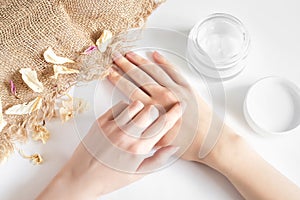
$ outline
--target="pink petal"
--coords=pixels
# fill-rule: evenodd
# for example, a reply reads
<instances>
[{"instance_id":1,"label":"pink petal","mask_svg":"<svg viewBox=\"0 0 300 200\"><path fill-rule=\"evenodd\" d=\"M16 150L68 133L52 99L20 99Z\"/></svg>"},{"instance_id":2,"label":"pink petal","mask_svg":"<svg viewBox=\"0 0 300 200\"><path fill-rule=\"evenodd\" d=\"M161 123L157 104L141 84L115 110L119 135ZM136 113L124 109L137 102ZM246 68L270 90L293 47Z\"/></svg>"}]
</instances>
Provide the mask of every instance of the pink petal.
<instances>
[{"instance_id":1,"label":"pink petal","mask_svg":"<svg viewBox=\"0 0 300 200\"><path fill-rule=\"evenodd\" d=\"M88 55L92 53L93 51L98 50L97 46L91 46L85 50L82 54L84 55Z\"/></svg>"},{"instance_id":2,"label":"pink petal","mask_svg":"<svg viewBox=\"0 0 300 200\"><path fill-rule=\"evenodd\" d=\"M16 95L17 91L16 93L16 88L12 80L10 80L10 86L11 92L15 97Z\"/></svg>"}]
</instances>

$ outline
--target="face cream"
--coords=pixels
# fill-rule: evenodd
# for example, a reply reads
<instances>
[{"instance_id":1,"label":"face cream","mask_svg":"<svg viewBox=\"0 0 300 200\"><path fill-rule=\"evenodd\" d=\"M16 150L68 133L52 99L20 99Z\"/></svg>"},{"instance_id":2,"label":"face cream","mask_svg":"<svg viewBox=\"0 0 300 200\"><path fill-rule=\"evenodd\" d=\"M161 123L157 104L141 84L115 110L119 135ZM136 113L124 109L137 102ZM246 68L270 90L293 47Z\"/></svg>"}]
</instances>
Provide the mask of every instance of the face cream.
<instances>
[{"instance_id":1,"label":"face cream","mask_svg":"<svg viewBox=\"0 0 300 200\"><path fill-rule=\"evenodd\" d=\"M249 34L241 21L231 15L219 13L217 14L213 14L209 16L203 21L196 24L191 31L189 35L188 48L188 57L194 69L201 74L213 78L231 78L238 74L245 66L245 60L248 54L250 43L250 39Z\"/></svg>"}]
</instances>

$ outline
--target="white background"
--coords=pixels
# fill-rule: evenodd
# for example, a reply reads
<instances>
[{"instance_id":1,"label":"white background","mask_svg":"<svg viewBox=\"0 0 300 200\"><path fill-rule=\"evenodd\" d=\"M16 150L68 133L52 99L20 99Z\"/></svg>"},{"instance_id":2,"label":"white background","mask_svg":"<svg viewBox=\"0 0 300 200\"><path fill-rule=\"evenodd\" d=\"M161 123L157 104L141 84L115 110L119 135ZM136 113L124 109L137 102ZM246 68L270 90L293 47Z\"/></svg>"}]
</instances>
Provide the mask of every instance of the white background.
<instances>
[{"instance_id":1,"label":"white background","mask_svg":"<svg viewBox=\"0 0 300 200\"><path fill-rule=\"evenodd\" d=\"M300 85L300 62L299 58L300 48L300 3L296 0L275 1L267 0L262 1L256 0L247 1L241 0L206 0L190 0L180 1L170 0L159 8L154 13L149 19L148 26L153 27L170 28L187 34L194 24L208 15L217 12L226 12L239 18L247 27L251 35L252 42L247 67L238 77L224 83L227 101L226 110L228 123L252 145L254 149L270 163L290 179L300 186L300 129L295 130L293 134L277 137L263 137L256 134L249 128L243 116L242 107L245 95L250 85L261 78L272 75L282 76ZM183 161L179 161L170 167L157 173L148 176L142 180L130 186L113 193L103 198L112 200L123 199L142 199L146 200L155 199L187 199L191 200L202 199L243 199L236 190L224 177L208 167ZM68 159L79 142L77 135L69 123L62 125L59 121L52 123L48 126L52 134L51 139L45 146L40 144L34 143L25 147L26 152L41 152L45 158L45 163L40 166L33 166L28 162L17 155L11 157L7 163L0 165L0 199L6 200L33 199L46 185ZM105 87L103 95L109 95L112 88L108 83L104 83ZM102 110L108 109L108 104L103 103L98 103Z\"/></svg>"}]
</instances>

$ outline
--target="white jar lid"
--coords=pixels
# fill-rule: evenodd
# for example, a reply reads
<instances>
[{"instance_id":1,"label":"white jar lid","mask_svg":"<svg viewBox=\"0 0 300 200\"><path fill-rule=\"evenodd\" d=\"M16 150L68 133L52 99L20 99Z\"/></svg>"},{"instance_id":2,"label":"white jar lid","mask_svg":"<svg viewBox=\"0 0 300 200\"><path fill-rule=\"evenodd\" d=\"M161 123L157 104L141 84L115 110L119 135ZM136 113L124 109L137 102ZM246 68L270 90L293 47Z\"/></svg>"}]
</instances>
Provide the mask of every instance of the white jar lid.
<instances>
[{"instance_id":1,"label":"white jar lid","mask_svg":"<svg viewBox=\"0 0 300 200\"><path fill-rule=\"evenodd\" d=\"M249 90L246 96L244 104L244 114L247 121L250 126L254 130L259 133L264 134L277 134L277 135L289 133L293 130L299 127L300 121L300 90L295 84L288 80L278 77L268 77L260 80L253 85Z\"/></svg>"}]
</instances>

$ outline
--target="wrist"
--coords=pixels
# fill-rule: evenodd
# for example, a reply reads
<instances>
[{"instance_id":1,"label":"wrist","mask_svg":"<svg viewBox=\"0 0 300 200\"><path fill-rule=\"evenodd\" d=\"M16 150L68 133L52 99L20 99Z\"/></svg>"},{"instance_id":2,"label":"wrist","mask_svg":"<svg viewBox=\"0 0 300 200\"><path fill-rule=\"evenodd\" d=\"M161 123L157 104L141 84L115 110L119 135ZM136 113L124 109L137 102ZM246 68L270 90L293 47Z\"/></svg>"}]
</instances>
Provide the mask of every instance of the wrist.
<instances>
[{"instance_id":1,"label":"wrist","mask_svg":"<svg viewBox=\"0 0 300 200\"><path fill-rule=\"evenodd\" d=\"M72 170L67 170L65 166L52 180L50 183L36 199L39 200L50 199L63 200L67 199L78 200L85 199L90 200L94 200L98 198L99 196L94 195L90 195L90 193L84 189L86 187L81 187L81 185L80 180L76 180L72 175Z\"/></svg>"},{"instance_id":2,"label":"wrist","mask_svg":"<svg viewBox=\"0 0 300 200\"><path fill-rule=\"evenodd\" d=\"M226 176L231 170L236 160L241 156L239 156L242 151L247 145L245 140L240 136L235 133L227 126L223 127L223 132L215 146L209 154L203 159L198 161L203 163L213 168L221 173Z\"/></svg>"}]
</instances>

